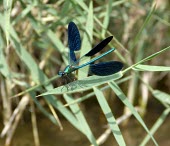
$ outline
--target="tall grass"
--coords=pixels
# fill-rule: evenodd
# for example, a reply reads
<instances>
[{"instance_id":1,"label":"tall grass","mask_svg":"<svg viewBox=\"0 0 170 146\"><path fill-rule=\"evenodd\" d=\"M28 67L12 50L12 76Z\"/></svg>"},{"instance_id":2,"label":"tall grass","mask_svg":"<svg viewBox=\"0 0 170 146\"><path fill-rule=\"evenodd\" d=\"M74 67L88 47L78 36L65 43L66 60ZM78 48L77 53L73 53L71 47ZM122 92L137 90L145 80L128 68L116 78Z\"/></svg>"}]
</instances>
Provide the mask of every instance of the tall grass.
<instances>
[{"instance_id":1,"label":"tall grass","mask_svg":"<svg viewBox=\"0 0 170 146\"><path fill-rule=\"evenodd\" d=\"M103 143L107 140L109 134L113 134L118 145L122 146L127 144L119 126L120 123L128 119L130 115L134 116L148 134L139 145L146 145L150 138L156 146L159 142L152 136L163 124L170 111L170 96L169 92L170 82L162 83L166 88L160 88L158 83L162 78L166 78L166 81L170 80L170 62L169 58L170 44L169 36L170 26L169 17L170 13L169 8L168 1L138 1L132 2L125 0L115 1L111 0L105 1L81 1L75 0L65 1L61 0L57 1L23 1L25 0L14 1L4 0L0 7L0 83L1 91L0 93L4 127L1 133L1 137L5 139L5 145L10 145L17 127L28 104L31 108L31 116L33 128L33 134L36 146L40 145L39 136L37 125L36 108L42 112L49 120L63 129L62 122L56 113L58 111L77 129L86 136L92 145L97 146ZM113 35L113 40L109 45L110 48L115 46L116 52L107 56L102 60L118 60L124 63L124 67L122 71L116 74L110 76L104 77L93 76L87 77L88 70L78 71L77 80L69 84L76 85L74 88L66 88L66 85L61 86L57 72L68 64L67 31L67 26L70 21L74 21L79 28L82 39L82 43L81 50L77 54L81 56L87 52L100 41L108 36ZM104 114L109 126L109 133L105 138L101 139L106 133L100 134L100 137L96 138L79 104L95 95L101 109ZM164 106L164 110L151 129L148 129L147 124L143 122L143 117L147 111L147 106L150 97L154 100L158 100ZM122 114L123 120L116 119L107 100L108 95L112 98L117 96L124 105L124 111ZM47 107L41 104L41 100L45 102ZM106 89L113 91L110 95ZM59 98L62 94L63 99ZM62 102L64 98L66 103ZM77 95L80 98L76 99Z\"/></svg>"}]
</instances>

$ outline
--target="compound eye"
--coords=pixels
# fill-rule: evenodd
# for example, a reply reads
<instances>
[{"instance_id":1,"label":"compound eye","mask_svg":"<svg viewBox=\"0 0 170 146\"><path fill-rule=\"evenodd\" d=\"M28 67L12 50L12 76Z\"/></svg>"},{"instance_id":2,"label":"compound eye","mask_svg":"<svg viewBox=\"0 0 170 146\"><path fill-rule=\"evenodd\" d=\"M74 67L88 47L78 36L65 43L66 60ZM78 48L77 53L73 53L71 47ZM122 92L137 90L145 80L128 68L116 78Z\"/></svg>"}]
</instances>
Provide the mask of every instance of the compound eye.
<instances>
[{"instance_id":1,"label":"compound eye","mask_svg":"<svg viewBox=\"0 0 170 146\"><path fill-rule=\"evenodd\" d=\"M59 76L63 76L64 72L63 71L59 71L58 74Z\"/></svg>"}]
</instances>

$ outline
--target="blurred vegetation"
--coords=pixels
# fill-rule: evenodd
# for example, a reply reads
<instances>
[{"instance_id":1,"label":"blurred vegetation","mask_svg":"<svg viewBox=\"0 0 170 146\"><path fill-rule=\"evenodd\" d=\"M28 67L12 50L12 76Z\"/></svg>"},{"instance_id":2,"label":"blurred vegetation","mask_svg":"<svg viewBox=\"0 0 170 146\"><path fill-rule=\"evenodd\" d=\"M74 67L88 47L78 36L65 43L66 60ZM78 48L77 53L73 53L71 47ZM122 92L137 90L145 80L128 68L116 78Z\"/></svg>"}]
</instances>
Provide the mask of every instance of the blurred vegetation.
<instances>
[{"instance_id":1,"label":"blurred vegetation","mask_svg":"<svg viewBox=\"0 0 170 146\"><path fill-rule=\"evenodd\" d=\"M93 1L87 0L60 0L56 1L52 0L45 0L41 1L35 0L18 0L12 1L8 0L0 1L0 100L1 120L3 124L1 130L1 140L4 140L3 144L8 145L15 144L14 135L27 110L30 116L35 146L43 145L39 139L38 124L40 112L49 120L54 124L58 126L60 130L65 130L62 125L63 121L67 119L69 123L87 138L91 144L98 146L106 142L111 133L118 145L132 145L123 134L123 127L131 121L129 118L132 114L148 134L136 143L139 145L146 145L150 139L150 144L157 145L160 143L157 139L153 137L154 132L159 134L159 131L164 124L170 111L170 61L169 57L170 49L170 2L167 0L143 1L131 0L133 1L123 0L116 1L110 0L98 0ZM82 83L73 89L68 90L62 85L57 73L61 70L68 64L67 29L68 23L73 20L79 28L82 40L82 45L81 50L76 54L81 56L106 37L113 35L113 39L108 46L108 48L115 47L116 51L101 59L100 61L107 60L118 60L124 63L124 68L120 73L107 77L95 77L97 76L86 77L80 70L74 85ZM103 125L107 122L108 126L105 132L94 133L88 119L94 118L86 109L95 106L100 107L99 111L103 112L106 120ZM152 116L153 113L148 113L149 108L153 108L153 111L158 112L159 116L155 120L151 128L147 128L148 123L144 123L143 118L148 114ZM97 129L102 129L101 124L96 124ZM160 133L163 138L166 134ZM96 111L90 110L91 114ZM152 107L152 103L157 103ZM118 126L121 122L122 127ZM98 118L95 122L99 122ZM136 137L132 140L135 141ZM36 96L41 95L41 97Z\"/></svg>"}]
</instances>

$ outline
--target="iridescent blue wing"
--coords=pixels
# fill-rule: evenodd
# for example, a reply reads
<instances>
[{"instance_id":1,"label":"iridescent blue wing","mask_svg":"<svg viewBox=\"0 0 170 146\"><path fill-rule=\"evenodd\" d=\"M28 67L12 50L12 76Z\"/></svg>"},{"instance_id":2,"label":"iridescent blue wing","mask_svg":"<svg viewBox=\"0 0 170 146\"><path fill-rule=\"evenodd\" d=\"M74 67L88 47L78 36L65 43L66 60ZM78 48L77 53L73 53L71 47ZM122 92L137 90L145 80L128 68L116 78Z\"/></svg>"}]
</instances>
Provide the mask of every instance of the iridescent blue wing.
<instances>
[{"instance_id":1,"label":"iridescent blue wing","mask_svg":"<svg viewBox=\"0 0 170 146\"><path fill-rule=\"evenodd\" d=\"M96 64L90 64L89 72L90 74L94 74L100 76L105 76L114 74L118 72L123 68L123 64L121 62L115 61L110 61L108 62L103 62Z\"/></svg>"},{"instance_id":2,"label":"iridescent blue wing","mask_svg":"<svg viewBox=\"0 0 170 146\"><path fill-rule=\"evenodd\" d=\"M107 38L102 41L91 50L87 53L83 56L93 56L94 55L100 51L112 40L113 36L111 36Z\"/></svg>"},{"instance_id":3,"label":"iridescent blue wing","mask_svg":"<svg viewBox=\"0 0 170 146\"><path fill-rule=\"evenodd\" d=\"M101 51L108 43L112 40L113 36L111 36L107 38L102 41L87 53L77 60L77 65L78 63L78 62L84 58L85 57L89 57L94 55Z\"/></svg>"},{"instance_id":4,"label":"iridescent blue wing","mask_svg":"<svg viewBox=\"0 0 170 146\"><path fill-rule=\"evenodd\" d=\"M70 50L69 53L69 59L70 63L72 63L76 62L77 58L76 60L76 56L74 52L75 51L79 50L81 46L81 41L79 31L75 23L74 22L70 22L68 26L68 46Z\"/></svg>"}]
</instances>

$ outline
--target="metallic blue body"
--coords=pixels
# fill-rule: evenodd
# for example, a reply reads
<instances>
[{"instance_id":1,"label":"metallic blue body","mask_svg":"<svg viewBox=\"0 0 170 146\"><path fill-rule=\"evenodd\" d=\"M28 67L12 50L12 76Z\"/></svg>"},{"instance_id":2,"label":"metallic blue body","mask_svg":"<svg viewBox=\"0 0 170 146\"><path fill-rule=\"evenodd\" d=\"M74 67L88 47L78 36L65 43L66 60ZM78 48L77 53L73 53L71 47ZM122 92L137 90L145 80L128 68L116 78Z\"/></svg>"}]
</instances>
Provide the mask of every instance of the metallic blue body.
<instances>
[{"instance_id":1,"label":"metallic blue body","mask_svg":"<svg viewBox=\"0 0 170 146\"><path fill-rule=\"evenodd\" d=\"M94 58L89 61L88 62L81 65L78 65L78 64L82 58L87 57L93 56L94 55L100 51L112 40L113 36L111 36L107 38L102 41L87 53L79 59L77 61L76 56L74 51L75 51L79 50L81 46L81 41L79 32L77 27L74 22L70 22L68 26L68 45L70 49L69 54L69 65L63 70L65 71L60 71L59 70L58 75L61 76L67 75L75 71L88 65L90 65L90 73L101 76L105 76L113 74L120 71L123 67L123 65L121 62L115 61L104 62L96 64L92 64L97 60L98 60L103 57L115 50L115 48L113 48L97 57Z\"/></svg>"}]
</instances>

